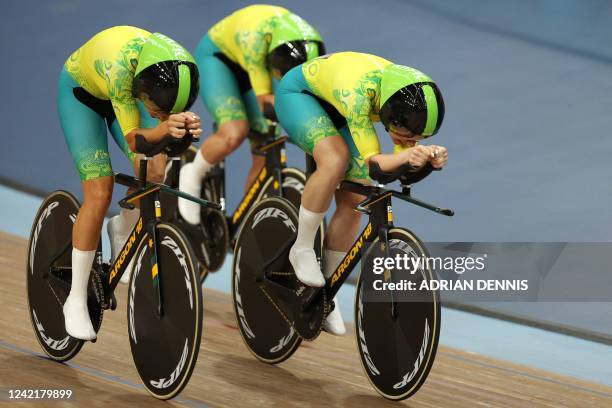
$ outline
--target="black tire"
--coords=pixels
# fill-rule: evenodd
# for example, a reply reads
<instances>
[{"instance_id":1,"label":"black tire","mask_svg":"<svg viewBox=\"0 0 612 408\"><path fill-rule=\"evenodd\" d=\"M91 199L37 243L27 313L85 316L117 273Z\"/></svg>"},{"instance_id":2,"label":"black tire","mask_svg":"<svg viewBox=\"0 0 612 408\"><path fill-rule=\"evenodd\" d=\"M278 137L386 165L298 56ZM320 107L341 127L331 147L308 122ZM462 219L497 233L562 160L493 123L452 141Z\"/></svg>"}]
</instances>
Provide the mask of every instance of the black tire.
<instances>
[{"instance_id":1,"label":"black tire","mask_svg":"<svg viewBox=\"0 0 612 408\"><path fill-rule=\"evenodd\" d=\"M270 197L263 200L253 207L246 216L236 243L232 271L232 296L237 325L247 347L256 358L266 363L273 364L279 363L287 359L297 350L302 340L293 327L271 301L257 283L258 265L263 265L263 259L277 252L278 248L295 234L298 218L294 206L285 199L278 197ZM261 231L254 232L256 228L261 230L262 211L267 211L274 217L280 217L286 221L263 227L274 229L261 236ZM295 275L278 277L280 283L285 279L295 279Z\"/></svg>"},{"instance_id":2,"label":"black tire","mask_svg":"<svg viewBox=\"0 0 612 408\"><path fill-rule=\"evenodd\" d=\"M79 203L73 195L65 191L58 190L46 197L35 216L28 244L27 273L26 281L29 313L34 332L39 343L46 354L55 361L66 361L77 355L85 341L73 338L66 332L62 307L70 291L71 275L72 228L80 207ZM103 299L101 279L96 270L91 272L88 290L88 306L95 331L98 332L101 324L103 311L101 305ZM50 273L52 266L57 272Z\"/></svg>"},{"instance_id":3,"label":"black tire","mask_svg":"<svg viewBox=\"0 0 612 408\"><path fill-rule=\"evenodd\" d=\"M180 229L170 224L162 223L157 225L159 285L163 304L163 313L159 318L155 305L150 251L147 237L141 241L136 252L134 266L129 285L128 300L128 332L133 359L139 375L146 389L155 397L161 399L173 398L187 385L197 360L201 340L203 311L201 286L191 247Z\"/></svg>"},{"instance_id":4,"label":"black tire","mask_svg":"<svg viewBox=\"0 0 612 408\"><path fill-rule=\"evenodd\" d=\"M391 311L391 301L388 292L377 298L363 299L369 295L365 288L378 278L364 278L363 273L359 277L355 301L355 326L357 343L363 368L370 382L379 394L390 400L400 400L410 397L423 385L433 364L437 350L440 328L441 308L438 291L423 291L418 293L418 301L410 301L405 297L395 302L397 315L393 317ZM428 257L428 252L419 239L407 229L393 228L389 232L389 255L408 253L412 255ZM425 265L411 279L417 282L436 279L435 272ZM377 237L362 261L367 265L371 257L375 256L373 248L381 247ZM401 273L391 272L389 280L397 281L407 277ZM408 292L401 296L411 296ZM373 276L371 271L367 271L369 275Z\"/></svg>"}]
</instances>

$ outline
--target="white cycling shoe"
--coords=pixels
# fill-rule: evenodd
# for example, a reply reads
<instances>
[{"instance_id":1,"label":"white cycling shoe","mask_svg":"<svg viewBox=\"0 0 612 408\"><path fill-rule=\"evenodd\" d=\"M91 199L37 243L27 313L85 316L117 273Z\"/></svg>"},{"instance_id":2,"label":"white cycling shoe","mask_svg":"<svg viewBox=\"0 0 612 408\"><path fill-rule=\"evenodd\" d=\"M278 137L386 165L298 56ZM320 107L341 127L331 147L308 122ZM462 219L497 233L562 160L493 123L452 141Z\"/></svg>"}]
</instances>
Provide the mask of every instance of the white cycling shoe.
<instances>
[{"instance_id":1,"label":"white cycling shoe","mask_svg":"<svg viewBox=\"0 0 612 408\"><path fill-rule=\"evenodd\" d=\"M179 190L196 197L200 197L201 191L201 177L195 177L193 163L186 163L181 169L179 177ZM192 225L196 225L200 223L200 205L192 201L179 197L178 202L178 206L179 212L182 218Z\"/></svg>"},{"instance_id":2,"label":"white cycling shoe","mask_svg":"<svg viewBox=\"0 0 612 408\"><path fill-rule=\"evenodd\" d=\"M121 224L120 215L112 217L108 222L107 231L111 246L111 266L120 254L124 244L130 236L131 228L128 232L126 227L125 231L121 229L118 224ZM120 281L123 284L128 284L132 270L135 257L133 257L123 275L121 276Z\"/></svg>"},{"instance_id":3,"label":"white cycling shoe","mask_svg":"<svg viewBox=\"0 0 612 408\"><path fill-rule=\"evenodd\" d=\"M323 330L333 335L344 335L346 332L346 328L344 324L339 305L337 298L334 298L335 306L333 310L328 316L325 321L323 325Z\"/></svg>"},{"instance_id":4,"label":"white cycling shoe","mask_svg":"<svg viewBox=\"0 0 612 408\"><path fill-rule=\"evenodd\" d=\"M75 338L83 340L91 340L96 339L96 334L90 319L86 299L80 299L69 296L64 304L63 309L66 330L69 335Z\"/></svg>"},{"instance_id":5,"label":"white cycling shoe","mask_svg":"<svg viewBox=\"0 0 612 408\"><path fill-rule=\"evenodd\" d=\"M289 253L289 259L294 269L297 278L306 285L313 287L321 287L325 285L325 280L321 270L314 250L310 248L297 248L293 245Z\"/></svg>"}]
</instances>

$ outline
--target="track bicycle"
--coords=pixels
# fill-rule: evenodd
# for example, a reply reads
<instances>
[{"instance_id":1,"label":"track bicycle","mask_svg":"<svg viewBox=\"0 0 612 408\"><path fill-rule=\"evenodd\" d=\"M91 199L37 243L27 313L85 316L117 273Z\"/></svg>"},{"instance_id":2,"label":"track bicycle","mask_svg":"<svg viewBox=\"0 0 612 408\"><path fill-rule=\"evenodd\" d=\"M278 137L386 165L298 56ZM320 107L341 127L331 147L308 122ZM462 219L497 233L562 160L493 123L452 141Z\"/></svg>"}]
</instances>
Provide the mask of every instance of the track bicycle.
<instances>
[{"instance_id":1,"label":"track bicycle","mask_svg":"<svg viewBox=\"0 0 612 408\"><path fill-rule=\"evenodd\" d=\"M298 280L288 259L288 253L295 240L298 224L298 214L294 205L282 197L270 197L259 202L247 214L236 243L232 272L232 292L235 315L241 335L247 347L257 359L266 363L275 364L284 361L296 351L303 340L313 340L320 334L324 321L334 306L332 299L360 260L362 267L357 283L354 313L356 338L363 368L373 387L383 396L392 400L401 400L413 395L425 381L435 358L440 328L440 300L438 291L423 290L401 293L389 290L380 292L373 289L374 281L394 283L410 280L416 283L437 279L435 272L427 262L412 270L386 269L382 275L373 275L372 268L376 257L392 258L399 254L415 259L428 257L427 249L413 232L393 225L392 196L446 216L453 216L453 210L440 208L411 197L411 186L429 175L433 169L429 164L420 169L405 165L393 172L382 172L376 163L370 163L370 177L378 183L372 186L347 181L341 182L340 189L356 193L366 197L355 209L369 216L368 223L322 289L309 287ZM399 178L402 186L400 191L387 189L383 186Z\"/></svg>"},{"instance_id":2,"label":"track bicycle","mask_svg":"<svg viewBox=\"0 0 612 408\"><path fill-rule=\"evenodd\" d=\"M254 142L251 148L252 153L265 158L265 164L249 187L233 213L227 215L226 204L226 190L225 161L220 161L202 180L201 197L210 202L220 203L224 214L220 214L217 210L201 206L201 226L186 228L194 231L189 236L197 256L204 266L201 280L204 280L206 272L214 272L220 269L228 252L233 249L236 236L249 210L262 199L271 196L285 197L298 209L306 180L306 175L299 168L287 167L286 163L285 146L288 136L276 137L278 123L272 106L267 103L264 107L264 116L269 120L268 133L258 134L251 132ZM318 256L322 253L322 248L325 222L322 223L315 242L315 249ZM193 145L181 158L181 164L192 162L198 151ZM176 210L171 221L181 226L188 224Z\"/></svg>"},{"instance_id":3,"label":"track bicycle","mask_svg":"<svg viewBox=\"0 0 612 408\"><path fill-rule=\"evenodd\" d=\"M197 360L201 340L203 309L198 267L191 246L183 233L175 225L162 221L161 193L182 196L209 208L220 208L216 204L182 193L163 184L147 182L147 161L155 155L164 152L172 160L192 144L191 134L179 140L167 135L159 144L150 144L140 134L136 138L137 151L146 155L139 163L139 178L123 174L115 174L115 182L137 190L118 202L122 208L134 208L134 202L140 201L140 217L114 263L110 265L103 262L102 248L99 244L88 282L88 309L95 332L99 333L105 309L115 310L117 305L114 294L118 282L132 260L134 264L128 287L127 318L131 353L138 373L146 389L156 398L167 399L174 397L186 386ZM72 337L66 332L62 307L70 291L71 283L72 230L80 204L70 192L59 190L47 195L35 216L28 246L27 275L27 288L29 311L35 335L45 353L53 360L60 362L72 359L86 342ZM172 171L178 172L178 161L173 160Z\"/></svg>"}]
</instances>

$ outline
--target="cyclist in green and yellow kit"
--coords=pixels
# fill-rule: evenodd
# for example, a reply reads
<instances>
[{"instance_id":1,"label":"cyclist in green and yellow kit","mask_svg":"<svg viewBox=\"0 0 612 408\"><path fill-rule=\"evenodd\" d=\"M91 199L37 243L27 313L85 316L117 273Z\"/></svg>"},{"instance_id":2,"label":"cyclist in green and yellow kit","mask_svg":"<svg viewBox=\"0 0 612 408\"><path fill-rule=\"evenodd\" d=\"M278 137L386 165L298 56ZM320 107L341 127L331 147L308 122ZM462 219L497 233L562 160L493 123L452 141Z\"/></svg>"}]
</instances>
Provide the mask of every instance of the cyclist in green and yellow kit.
<instances>
[{"instance_id":1,"label":"cyclist in green and yellow kit","mask_svg":"<svg viewBox=\"0 0 612 408\"><path fill-rule=\"evenodd\" d=\"M201 181L209 170L238 148L251 131L258 133L267 133L267 123L262 114L264 104L274 105L273 82L279 79L292 68L325 53L323 43L318 32L300 17L281 7L266 5L253 5L239 10L215 24L201 40L194 55L202 76L200 94L210 114L216 122L217 129L202 145L193 162L182 166L179 185L181 190L196 196L200 195ZM179 199L179 208L182 218L193 224L200 223L200 207L187 200ZM254 155L252 166L247 177L246 187L249 186L264 164L264 158Z\"/></svg>"},{"instance_id":2,"label":"cyclist in green and yellow kit","mask_svg":"<svg viewBox=\"0 0 612 408\"><path fill-rule=\"evenodd\" d=\"M63 308L67 332L73 337L91 341L96 335L89 317L87 302L87 285L99 239L101 227L112 197L113 185L113 172L108 151L107 127L120 149L131 161L137 163L134 151L136 135L141 135L150 143L158 143L166 134L181 139L188 131L195 136L201 134L200 119L188 110L198 96L199 74L193 57L178 43L163 35L128 26L116 26L98 33L69 57L60 74L58 88L57 105L64 136L82 183L84 200L74 223L72 243L72 283L70 293ZM109 221L109 230L113 260L118 253L139 216L138 209L130 211L123 209L119 215ZM149 174L152 181L162 181L165 165L165 156L159 155L152 162Z\"/></svg>"},{"instance_id":3,"label":"cyclist in green and yellow kit","mask_svg":"<svg viewBox=\"0 0 612 408\"><path fill-rule=\"evenodd\" d=\"M353 208L364 198L352 193L335 189L344 178L360 182L368 182L368 164L374 160L384 172L394 170L407 162L419 168L429 162L436 168L442 168L447 162L447 149L441 146L416 144L421 140L436 134L442 123L444 112L444 103L440 90L430 77L415 69L399 65L373 55L351 52L342 52L321 57L293 69L282 78L276 93L276 111L280 122L292 141L313 157L318 167L308 179L302 196L297 237L288 257L299 280L311 286L324 286L326 276L331 275L353 242L358 231L360 216ZM335 193L336 209L327 229L322 274L313 247L316 233ZM374 122L383 122L395 146L393 154L381 153ZM330 333L343 334L345 330L339 308L335 307L323 326Z\"/></svg>"}]
</instances>

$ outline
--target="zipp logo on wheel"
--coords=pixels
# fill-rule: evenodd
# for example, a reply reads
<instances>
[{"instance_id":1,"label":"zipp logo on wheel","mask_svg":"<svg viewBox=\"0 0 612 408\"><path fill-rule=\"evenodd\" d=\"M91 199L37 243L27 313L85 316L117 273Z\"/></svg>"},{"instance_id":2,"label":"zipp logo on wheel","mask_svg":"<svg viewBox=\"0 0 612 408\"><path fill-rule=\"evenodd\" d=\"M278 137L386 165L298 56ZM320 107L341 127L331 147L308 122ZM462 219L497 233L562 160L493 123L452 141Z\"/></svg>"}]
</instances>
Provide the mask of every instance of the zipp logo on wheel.
<instances>
[{"instance_id":1,"label":"zipp logo on wheel","mask_svg":"<svg viewBox=\"0 0 612 408\"><path fill-rule=\"evenodd\" d=\"M283 180L282 185L284 189L288 189L291 188L297 191L301 194L302 194L304 189L304 185L301 181L296 178L292 177L285 177Z\"/></svg>"},{"instance_id":2,"label":"zipp logo on wheel","mask_svg":"<svg viewBox=\"0 0 612 408\"><path fill-rule=\"evenodd\" d=\"M239 288L235 292L235 304L237 309L237 313L239 318L240 324L245 333L246 336L254 340L255 336L252 330L247 323L242 304L242 301L240 293L240 268L239 268L242 249L243 248L239 248L236 257L236 273L234 274L235 278L235 288Z\"/></svg>"},{"instance_id":3,"label":"zipp logo on wheel","mask_svg":"<svg viewBox=\"0 0 612 408\"><path fill-rule=\"evenodd\" d=\"M179 247L176 242L169 237L165 237L161 243L163 245L171 249L176 256L184 272L185 276L185 282L187 290L189 294L190 308L193 309L193 305L194 301L193 296L191 284L191 279L190 275L186 261L185 256Z\"/></svg>"},{"instance_id":4,"label":"zipp logo on wheel","mask_svg":"<svg viewBox=\"0 0 612 408\"><path fill-rule=\"evenodd\" d=\"M416 360L415 361L414 366L411 372L405 374L401 381L393 386L394 389L400 389L406 386L416 375L419 371L421 365L424 359L426 349L429 342L429 338L430 332L428 321L429 320L425 319L425 326L423 336L423 340L420 351Z\"/></svg>"},{"instance_id":5,"label":"zipp logo on wheel","mask_svg":"<svg viewBox=\"0 0 612 408\"><path fill-rule=\"evenodd\" d=\"M173 384L176 381L183 369L188 355L188 339L185 339L185 342L182 354L178 363L176 367L168 379L164 378L157 380L151 380L150 383L153 386L159 389L167 388Z\"/></svg>"},{"instance_id":6,"label":"zipp logo on wheel","mask_svg":"<svg viewBox=\"0 0 612 408\"><path fill-rule=\"evenodd\" d=\"M292 220L288 217L286 213L280 209L271 207L263 209L256 214L253 222L252 229L255 229L258 223L265 219L270 218L278 218L282 219L283 223L288 227L294 232L298 231Z\"/></svg>"},{"instance_id":7,"label":"zipp logo on wheel","mask_svg":"<svg viewBox=\"0 0 612 408\"><path fill-rule=\"evenodd\" d=\"M35 229L32 236L32 243L30 249L30 273L33 274L34 270L33 266L34 260L34 255L39 235L42 228L44 222L51 214L52 210L59 206L59 202L55 201L50 203L43 211L39 218Z\"/></svg>"},{"instance_id":8,"label":"zipp logo on wheel","mask_svg":"<svg viewBox=\"0 0 612 408\"><path fill-rule=\"evenodd\" d=\"M135 305L134 299L136 290L136 286L137 278L140 272L142 265L142 261L147 247L143 247L137 259L133 272L133 276L131 281L131 285L129 293L130 298L129 307L129 329L130 335L134 343L137 343L136 332L135 334L134 303Z\"/></svg>"},{"instance_id":9,"label":"zipp logo on wheel","mask_svg":"<svg viewBox=\"0 0 612 408\"><path fill-rule=\"evenodd\" d=\"M270 352L275 353L283 350L291 341L292 340L295 333L293 326L290 326L290 330L286 337L285 336L281 338L279 344L270 349Z\"/></svg>"},{"instance_id":10,"label":"zipp logo on wheel","mask_svg":"<svg viewBox=\"0 0 612 408\"><path fill-rule=\"evenodd\" d=\"M358 326L359 342L361 346L362 350L362 355L370 372L375 376L380 374L380 372L373 362L368 349L366 341L362 323L363 315L363 303L359 301L358 310ZM361 293L360 296L361 299Z\"/></svg>"},{"instance_id":11,"label":"zipp logo on wheel","mask_svg":"<svg viewBox=\"0 0 612 408\"><path fill-rule=\"evenodd\" d=\"M50 337L45 334L45 330L38 318L34 309L32 313L35 323L37 329L41 338L45 343L48 346L52 349L57 351L66 349L70 340L70 336L66 336L63 340L57 340Z\"/></svg>"}]
</instances>

